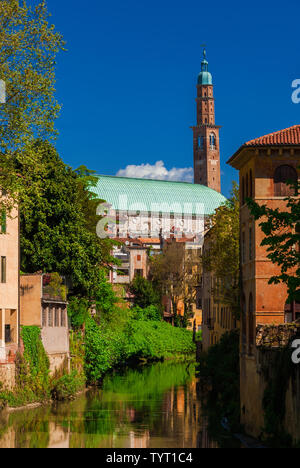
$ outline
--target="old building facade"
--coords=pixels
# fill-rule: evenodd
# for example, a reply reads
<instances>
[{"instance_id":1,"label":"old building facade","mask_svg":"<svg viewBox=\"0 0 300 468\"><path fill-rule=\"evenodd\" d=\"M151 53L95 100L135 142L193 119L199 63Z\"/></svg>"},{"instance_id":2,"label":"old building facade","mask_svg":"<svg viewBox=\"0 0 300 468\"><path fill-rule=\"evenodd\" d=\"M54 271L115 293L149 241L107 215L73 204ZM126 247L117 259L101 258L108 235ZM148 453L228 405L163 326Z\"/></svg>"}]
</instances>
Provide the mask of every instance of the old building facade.
<instances>
[{"instance_id":1,"label":"old building facade","mask_svg":"<svg viewBox=\"0 0 300 468\"><path fill-rule=\"evenodd\" d=\"M69 370L69 365L70 354L69 347L69 332L67 312L66 289L62 278L55 274L46 274L38 273L22 275L20 281L20 321L22 326L36 326L40 328L42 341L50 362L50 369L51 373L62 369Z\"/></svg>"},{"instance_id":2,"label":"old building facade","mask_svg":"<svg viewBox=\"0 0 300 468\"><path fill-rule=\"evenodd\" d=\"M8 215L3 207L1 215L0 253L0 362L4 363L9 361L13 362L18 347L19 339L19 226L18 209L13 209Z\"/></svg>"},{"instance_id":3,"label":"old building facade","mask_svg":"<svg viewBox=\"0 0 300 468\"><path fill-rule=\"evenodd\" d=\"M240 232L242 288L241 306L242 310L241 327L240 361L241 365L241 408L242 422L249 434L259 435L264 422L263 417L262 402L264 389L256 344L256 334L257 326L271 324L279 325L299 317L299 304L294 304L294 316L291 315L291 308L287 301L287 290L284 284L269 284L269 279L280 272L279 267L273 264L267 257L266 247L260 246L264 236L259 226L260 221L255 221L249 211L246 201L247 196L253 199L259 204L263 204L275 209L286 210L286 195L295 193L286 184L287 180L296 180L300 178L300 126L298 125L247 142L231 157L228 163L239 171L240 187Z\"/></svg>"},{"instance_id":4,"label":"old building facade","mask_svg":"<svg viewBox=\"0 0 300 468\"><path fill-rule=\"evenodd\" d=\"M218 293L220 280L216 277L213 271L207 269L204 264L203 268L201 282L201 290L200 290L203 313L202 332L202 340L203 350L207 351L209 347L219 342L223 334L232 330L239 329L240 323L229 304L224 304ZM213 227L205 232L203 247L203 255L209 255L209 250L213 241L212 234Z\"/></svg>"}]
</instances>

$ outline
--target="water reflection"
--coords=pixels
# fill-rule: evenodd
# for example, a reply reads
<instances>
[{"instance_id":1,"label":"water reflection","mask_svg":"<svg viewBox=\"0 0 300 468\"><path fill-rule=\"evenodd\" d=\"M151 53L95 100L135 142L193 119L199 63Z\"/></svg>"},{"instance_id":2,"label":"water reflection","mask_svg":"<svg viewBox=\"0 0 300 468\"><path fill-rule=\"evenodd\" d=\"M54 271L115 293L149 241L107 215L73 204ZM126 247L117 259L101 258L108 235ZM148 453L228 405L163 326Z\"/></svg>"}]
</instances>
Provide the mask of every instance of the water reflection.
<instances>
[{"instance_id":1,"label":"water reflection","mask_svg":"<svg viewBox=\"0 0 300 468\"><path fill-rule=\"evenodd\" d=\"M210 440L207 431L207 425L201 411L201 404L197 395L195 375L195 366L191 364L158 363L151 366L115 374L107 377L104 381L102 388L91 391L72 402L13 413L0 413L0 448L101 448L177 448L217 447L216 443Z\"/></svg>"}]
</instances>

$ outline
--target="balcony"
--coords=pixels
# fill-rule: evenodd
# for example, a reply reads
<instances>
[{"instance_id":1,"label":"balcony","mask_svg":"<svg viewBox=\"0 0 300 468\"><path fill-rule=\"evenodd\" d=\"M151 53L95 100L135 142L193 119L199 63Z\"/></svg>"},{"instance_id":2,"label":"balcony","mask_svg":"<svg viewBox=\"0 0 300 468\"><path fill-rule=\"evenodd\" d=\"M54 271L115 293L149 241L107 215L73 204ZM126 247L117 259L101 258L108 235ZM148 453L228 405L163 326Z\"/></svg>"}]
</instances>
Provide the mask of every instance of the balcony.
<instances>
[{"instance_id":1,"label":"balcony","mask_svg":"<svg viewBox=\"0 0 300 468\"><path fill-rule=\"evenodd\" d=\"M114 283L117 284L128 284L130 283L130 279L129 276L125 275L117 275L115 279L114 278Z\"/></svg>"},{"instance_id":2,"label":"balcony","mask_svg":"<svg viewBox=\"0 0 300 468\"><path fill-rule=\"evenodd\" d=\"M62 302L66 302L67 298L67 290L65 278L62 277L56 273L49 274L43 274L42 281L42 299L46 301Z\"/></svg>"},{"instance_id":3,"label":"balcony","mask_svg":"<svg viewBox=\"0 0 300 468\"><path fill-rule=\"evenodd\" d=\"M125 253L126 254L120 253L116 253L115 255L114 253L114 258L115 258L122 261L123 262L129 262L130 259L130 255Z\"/></svg>"}]
</instances>

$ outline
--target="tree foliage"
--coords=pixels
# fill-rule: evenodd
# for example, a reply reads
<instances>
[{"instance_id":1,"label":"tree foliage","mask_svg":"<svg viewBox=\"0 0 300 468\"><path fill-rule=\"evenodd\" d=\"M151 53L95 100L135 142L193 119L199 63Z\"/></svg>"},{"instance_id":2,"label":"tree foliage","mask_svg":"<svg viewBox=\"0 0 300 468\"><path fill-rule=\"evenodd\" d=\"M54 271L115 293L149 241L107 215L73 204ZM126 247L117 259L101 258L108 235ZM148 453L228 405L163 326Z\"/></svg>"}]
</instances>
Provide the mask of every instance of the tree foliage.
<instances>
[{"instance_id":1,"label":"tree foliage","mask_svg":"<svg viewBox=\"0 0 300 468\"><path fill-rule=\"evenodd\" d=\"M173 357L177 354L191 354L196 351L194 346L192 332L185 330L173 327L165 322L137 320L129 319L115 328L111 326L111 323L103 323L99 326L92 318L89 318L86 325L85 346L85 371L88 382L93 383L98 382L110 370L120 365L128 364L132 360L145 359L151 361L162 360L165 358Z\"/></svg>"},{"instance_id":2,"label":"tree foliage","mask_svg":"<svg viewBox=\"0 0 300 468\"><path fill-rule=\"evenodd\" d=\"M198 279L200 264L200 257L187 250L184 242L179 243L175 241L165 243L162 254L153 257L151 265L151 275L153 279L159 287L162 295L165 295L171 299L174 317L177 318L177 310L179 301L182 300L189 311L195 301L196 293L196 287L198 284Z\"/></svg>"},{"instance_id":3,"label":"tree foliage","mask_svg":"<svg viewBox=\"0 0 300 468\"><path fill-rule=\"evenodd\" d=\"M146 308L152 305L157 306L161 304L161 298L159 292L157 288L152 281L149 280L140 275L136 275L129 287L130 292L133 296L133 305L142 308Z\"/></svg>"},{"instance_id":4,"label":"tree foliage","mask_svg":"<svg viewBox=\"0 0 300 468\"><path fill-rule=\"evenodd\" d=\"M212 293L216 301L229 306L235 315L239 317L239 296L240 292L239 287L240 283L239 256L239 241L240 237L239 226L239 190L237 185L234 181L232 189L231 196L223 205L221 205L211 217L211 223L212 227L208 234L209 238L209 248L203 252L203 268L211 272L216 280L216 287L212 288Z\"/></svg>"},{"instance_id":5,"label":"tree foliage","mask_svg":"<svg viewBox=\"0 0 300 468\"><path fill-rule=\"evenodd\" d=\"M14 159L17 153L29 165L35 165L35 153L29 150L31 144L36 138L49 139L55 134L54 122L58 115L60 108L55 97L55 75L56 55L65 45L62 37L49 22L49 15L47 11L46 2L42 1L34 7L28 6L26 1L16 0L0 1L0 77L6 84L6 103L0 105L0 151L1 163L0 186L13 194L20 193L23 188L23 181L15 170Z\"/></svg>"},{"instance_id":6,"label":"tree foliage","mask_svg":"<svg viewBox=\"0 0 300 468\"><path fill-rule=\"evenodd\" d=\"M274 264L279 266L281 270L281 274L272 276L268 283L279 284L281 281L287 285L288 293L290 302L295 301L300 302L300 200L299 196L300 186L300 181L287 184L295 187L295 196L291 195L285 199L286 203L286 210L282 211L277 208L273 209L269 208L265 205L261 206L252 199L247 200L248 207L255 220L261 219L260 227L265 236L261 244L266 247L268 254L267 256Z\"/></svg>"},{"instance_id":7,"label":"tree foliage","mask_svg":"<svg viewBox=\"0 0 300 468\"><path fill-rule=\"evenodd\" d=\"M101 280L101 267L108 265L111 261L109 240L99 240L96 235L96 220L92 231L92 226L89 222L95 205L95 199L88 189L91 182L91 174L88 179L64 164L53 146L49 142L38 141L33 144L33 150L36 156L36 165L27 162L22 156L16 155L15 166L19 174L26 179L26 189L22 193L20 208L21 236L21 268L23 272L32 273L41 270L48 273L57 272L72 279L74 293L92 298L98 289L98 284Z\"/></svg>"}]
</instances>

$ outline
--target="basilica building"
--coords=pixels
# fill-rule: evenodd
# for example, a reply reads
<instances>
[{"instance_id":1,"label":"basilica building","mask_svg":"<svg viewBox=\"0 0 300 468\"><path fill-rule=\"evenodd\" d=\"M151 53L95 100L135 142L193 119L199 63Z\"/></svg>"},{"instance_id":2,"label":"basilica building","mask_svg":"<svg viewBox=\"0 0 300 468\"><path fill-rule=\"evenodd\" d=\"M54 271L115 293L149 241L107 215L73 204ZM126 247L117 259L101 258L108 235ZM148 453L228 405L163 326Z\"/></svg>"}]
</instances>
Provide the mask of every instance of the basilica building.
<instances>
[{"instance_id":1,"label":"basilica building","mask_svg":"<svg viewBox=\"0 0 300 468\"><path fill-rule=\"evenodd\" d=\"M210 215L225 201L225 197L221 194L220 158L219 126L215 125L215 111L212 76L208 69L208 64L205 50L201 66L201 71L198 75L196 101L196 125L192 127L193 133L194 168L194 184L188 183L109 176L100 175L96 186L93 190L99 198L107 202L109 220L111 220L109 232L110 237L117 238L168 238L172 235L176 237L195 238L198 244L202 244L205 225L205 219ZM105 213L100 209L99 214Z\"/></svg>"}]
</instances>

